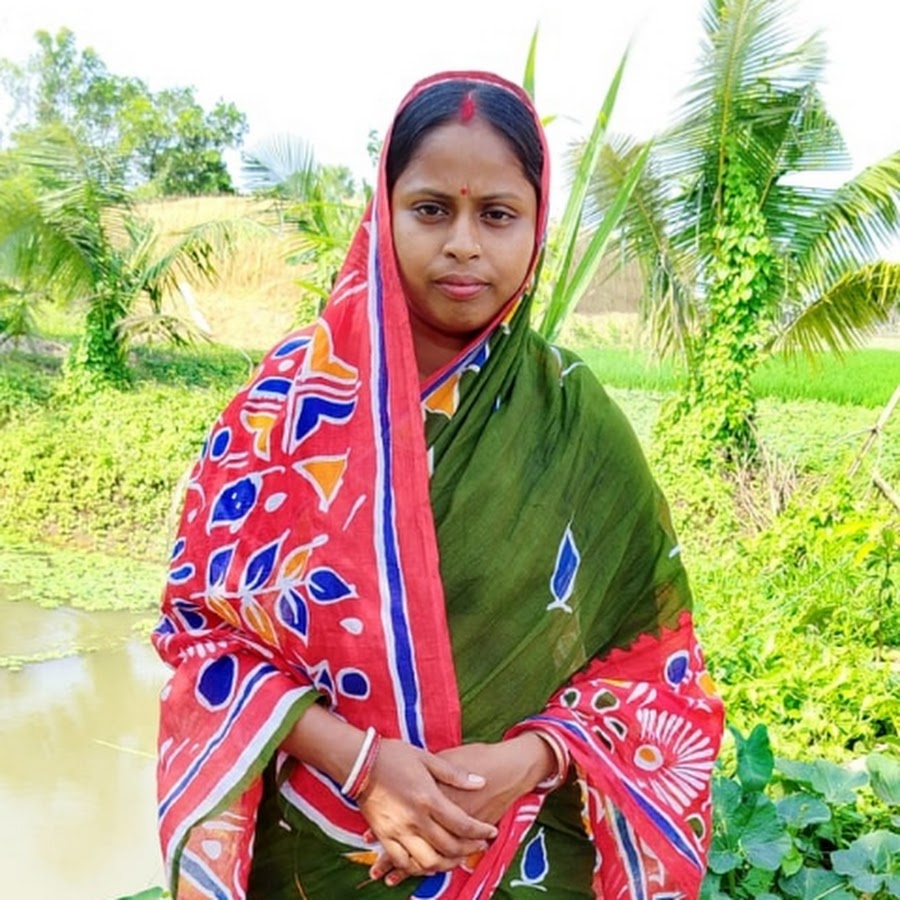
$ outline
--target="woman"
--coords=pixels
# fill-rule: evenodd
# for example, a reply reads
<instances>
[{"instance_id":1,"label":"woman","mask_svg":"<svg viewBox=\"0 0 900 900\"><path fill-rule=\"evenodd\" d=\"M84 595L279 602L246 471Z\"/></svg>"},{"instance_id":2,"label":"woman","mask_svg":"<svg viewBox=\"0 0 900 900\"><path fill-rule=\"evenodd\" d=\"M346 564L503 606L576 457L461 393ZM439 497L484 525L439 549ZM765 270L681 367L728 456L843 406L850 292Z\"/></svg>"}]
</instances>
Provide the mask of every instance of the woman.
<instances>
[{"instance_id":1,"label":"woman","mask_svg":"<svg viewBox=\"0 0 900 900\"><path fill-rule=\"evenodd\" d=\"M159 763L160 833L177 897L335 898L356 896L507 897L535 888L551 898L697 896L710 829L709 776L718 747L722 716L691 629L688 587L665 507L628 424L581 362L529 331L529 297L547 221L548 149L529 99L514 85L487 73L445 73L420 82L405 99L387 139L377 189L321 320L278 345L212 428L189 485L155 644L175 672L163 693Z\"/></svg>"}]
</instances>

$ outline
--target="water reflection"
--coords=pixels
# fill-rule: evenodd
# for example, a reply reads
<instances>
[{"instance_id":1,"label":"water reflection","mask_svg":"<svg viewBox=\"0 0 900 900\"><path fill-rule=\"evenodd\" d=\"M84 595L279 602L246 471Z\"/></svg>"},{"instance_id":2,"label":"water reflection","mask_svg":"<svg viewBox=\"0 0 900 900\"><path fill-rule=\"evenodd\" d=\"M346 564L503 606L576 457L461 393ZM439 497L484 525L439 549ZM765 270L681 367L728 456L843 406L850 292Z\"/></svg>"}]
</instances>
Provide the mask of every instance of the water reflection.
<instances>
[{"instance_id":1,"label":"water reflection","mask_svg":"<svg viewBox=\"0 0 900 900\"><path fill-rule=\"evenodd\" d=\"M128 637L136 617L128 614L80 613L67 609L41 610L28 604L17 604L15 629L10 628L9 604L2 604L2 652L33 653L91 636L95 642L113 638L119 647L25 666L21 671L0 670L0 843L4 847L0 895L67 900L106 900L163 882L155 830L154 767L158 692L165 678L165 669L145 642Z\"/></svg>"}]
</instances>

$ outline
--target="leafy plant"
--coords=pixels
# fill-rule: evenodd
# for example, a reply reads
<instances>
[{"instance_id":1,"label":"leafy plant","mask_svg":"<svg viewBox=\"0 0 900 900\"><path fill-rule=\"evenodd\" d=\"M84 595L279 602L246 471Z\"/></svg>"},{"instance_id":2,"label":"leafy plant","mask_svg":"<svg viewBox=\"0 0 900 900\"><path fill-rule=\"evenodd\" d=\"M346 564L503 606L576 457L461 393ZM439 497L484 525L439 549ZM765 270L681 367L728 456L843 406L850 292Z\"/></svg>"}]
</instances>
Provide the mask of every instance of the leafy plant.
<instances>
[{"instance_id":1,"label":"leafy plant","mask_svg":"<svg viewBox=\"0 0 900 900\"><path fill-rule=\"evenodd\" d=\"M138 216L108 156L83 147L69 132L56 131L40 144L8 154L5 180L0 181L0 273L20 291L40 298L49 296L61 302L85 304L83 335L70 359L70 369L79 384L103 381L119 385L128 381L126 350L129 340L157 333L182 341L196 332L189 318L165 310L164 302L177 296L182 285L215 281L217 260L230 251L238 224L214 221L190 230L164 250L155 227ZM141 315L140 302L146 303L147 311Z\"/></svg>"},{"instance_id":2,"label":"leafy plant","mask_svg":"<svg viewBox=\"0 0 900 900\"><path fill-rule=\"evenodd\" d=\"M296 237L288 252L288 261L304 267L304 275L296 281L303 292L297 317L300 322L308 321L320 312L331 291L338 272L362 215L369 188L365 184L361 192L357 190L349 171L343 167L321 165L316 160L311 146L298 137L289 135L276 135L242 156L242 168L251 190L271 199L279 222L296 230Z\"/></svg>"},{"instance_id":3,"label":"leafy plant","mask_svg":"<svg viewBox=\"0 0 900 900\"><path fill-rule=\"evenodd\" d=\"M688 409L698 411L687 444L702 459L709 457L710 443L739 458L751 442L754 407L750 379L764 356L780 348L813 351L850 348L895 310L900 293L900 264L879 260L881 245L900 230L900 151L894 152L834 190L810 186L809 172L846 168L849 159L837 124L829 114L817 86L824 72L825 52L820 39L795 40L783 22L783 5L776 0L707 0L701 62L678 123L657 139L621 222L617 250L640 263L645 285L645 315L660 351L677 353L688 373L687 384L671 418L680 420ZM599 211L621 189L646 146L622 137L605 145L592 189Z\"/></svg>"},{"instance_id":4,"label":"leafy plant","mask_svg":"<svg viewBox=\"0 0 900 900\"><path fill-rule=\"evenodd\" d=\"M539 320L537 331L548 340L556 339L566 318L575 308L597 272L605 250L634 191L650 150L650 144L638 154L630 171L604 208L602 216L587 228L585 218L590 182L601 153L627 59L627 52L622 58L610 84L589 136L576 164L562 218L551 230L542 262L536 307ZM533 36L523 80L526 90L534 98L537 29Z\"/></svg>"},{"instance_id":5,"label":"leafy plant","mask_svg":"<svg viewBox=\"0 0 900 900\"><path fill-rule=\"evenodd\" d=\"M887 805L900 791L900 766L884 756L868 761L869 770L850 770L825 760L806 763L774 758L765 726L757 725L747 737L733 726L729 728L735 741L736 761L732 775L718 774L713 783L713 832L709 866L702 893L704 900L731 898L789 898L846 900L861 895L878 900L897 895L900 884L900 834L885 828L866 829L872 822L860 813L860 793L870 780L870 770L879 772L878 797Z\"/></svg>"}]
</instances>

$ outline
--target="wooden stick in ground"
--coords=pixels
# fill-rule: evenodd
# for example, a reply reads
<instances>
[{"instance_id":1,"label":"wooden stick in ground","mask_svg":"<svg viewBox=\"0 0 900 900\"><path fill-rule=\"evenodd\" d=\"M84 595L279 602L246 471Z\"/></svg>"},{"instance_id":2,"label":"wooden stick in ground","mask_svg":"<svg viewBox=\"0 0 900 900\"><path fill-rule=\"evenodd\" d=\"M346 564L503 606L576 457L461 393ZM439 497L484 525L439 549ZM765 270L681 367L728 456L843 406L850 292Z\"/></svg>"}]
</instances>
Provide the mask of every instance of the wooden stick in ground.
<instances>
[{"instance_id":1,"label":"wooden stick in ground","mask_svg":"<svg viewBox=\"0 0 900 900\"><path fill-rule=\"evenodd\" d=\"M875 470L872 477L875 485L888 500L900 511L900 493L894 490L888 482Z\"/></svg>"},{"instance_id":2,"label":"wooden stick in ground","mask_svg":"<svg viewBox=\"0 0 900 900\"><path fill-rule=\"evenodd\" d=\"M883 429L894 409L900 402L900 385L897 386L888 403L882 411L875 425L869 430L869 434L854 461L849 471L849 477L854 476L860 467L863 458L877 439Z\"/></svg>"}]
</instances>

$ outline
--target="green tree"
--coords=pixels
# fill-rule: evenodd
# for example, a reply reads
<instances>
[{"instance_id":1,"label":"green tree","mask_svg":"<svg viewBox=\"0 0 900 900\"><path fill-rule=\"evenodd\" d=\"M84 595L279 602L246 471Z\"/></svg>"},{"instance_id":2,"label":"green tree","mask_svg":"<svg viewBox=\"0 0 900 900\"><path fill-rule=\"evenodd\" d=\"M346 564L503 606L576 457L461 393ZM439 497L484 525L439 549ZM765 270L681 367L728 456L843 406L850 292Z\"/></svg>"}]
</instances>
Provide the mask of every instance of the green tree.
<instances>
[{"instance_id":1,"label":"green tree","mask_svg":"<svg viewBox=\"0 0 900 900\"><path fill-rule=\"evenodd\" d=\"M232 104L221 100L208 112L197 102L193 88L172 88L153 93L140 78L112 74L93 49L79 50L74 33L63 28L54 36L43 30L36 33L37 50L23 66L8 60L0 61L0 83L12 102L12 143L18 144L48 128L63 126L82 143L122 158L122 174L129 186L146 185L145 194L188 195L230 192L234 189L223 158L223 150L239 146L247 130L246 117Z\"/></svg>"},{"instance_id":2,"label":"green tree","mask_svg":"<svg viewBox=\"0 0 900 900\"><path fill-rule=\"evenodd\" d=\"M817 88L826 64L824 46L816 36L798 42L786 26L783 5L776 0L707 0L700 63L678 122L653 143L648 163L622 219L619 250L640 263L645 282L644 313L660 351L678 353L686 366L686 386L664 423L691 422L698 455L705 459L723 449L729 458L753 452L754 399L749 380L764 355L779 350L810 352L851 347L896 309L900 288L900 265L879 260L883 245L900 227L900 150L835 188L816 187L809 173L847 169L849 162L843 139ZM594 196L600 208L622 184L643 146L622 137L604 148L594 182Z\"/></svg>"},{"instance_id":3,"label":"green tree","mask_svg":"<svg viewBox=\"0 0 900 900\"><path fill-rule=\"evenodd\" d=\"M140 334L162 334L180 341L191 335L188 321L164 308L165 299L175 296L183 284L192 285L215 279L215 258L230 248L235 230L231 223L209 223L188 231L164 250L154 226L137 215L119 173L103 153L84 146L62 128L45 132L41 143L7 152L0 162L0 294L7 299L0 311L0 321L10 322L21 331L22 307L39 299L82 304L85 311L83 335L70 356L69 368L73 376L90 382L125 383L128 379L126 352L128 341Z\"/></svg>"}]
</instances>

